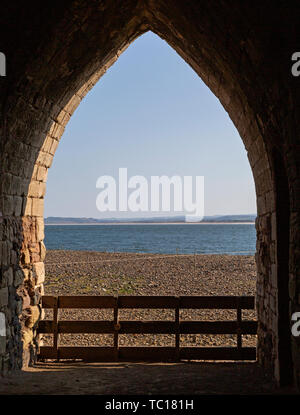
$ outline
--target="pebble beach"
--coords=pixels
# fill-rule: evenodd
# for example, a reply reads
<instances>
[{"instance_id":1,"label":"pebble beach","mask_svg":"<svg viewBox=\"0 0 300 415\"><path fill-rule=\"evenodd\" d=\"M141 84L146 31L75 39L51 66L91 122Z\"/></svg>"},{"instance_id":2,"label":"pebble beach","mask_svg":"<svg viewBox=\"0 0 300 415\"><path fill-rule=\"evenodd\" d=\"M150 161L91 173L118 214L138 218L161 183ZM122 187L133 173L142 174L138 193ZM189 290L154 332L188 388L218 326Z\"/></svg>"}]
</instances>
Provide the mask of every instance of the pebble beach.
<instances>
[{"instance_id":1,"label":"pebble beach","mask_svg":"<svg viewBox=\"0 0 300 415\"><path fill-rule=\"evenodd\" d=\"M205 296L222 295L255 295L256 281L255 261L253 256L235 255L170 255L135 253L113 253L84 251L48 250L46 257L45 266L46 270L45 289L45 295L201 295ZM128 335L120 335L119 342L120 346L173 346L175 342L174 335L153 335L132 334ZM61 334L59 341L60 346L79 345L77 346L111 346L113 342L113 335L75 334ZM236 335L182 335L180 340L182 346L236 346ZM184 320L236 320L236 310L181 310L180 318ZM170 310L120 310L119 316L120 320L174 320L174 312ZM60 310L59 318L63 320L112 320L112 310L96 310L92 309L80 310ZM243 335L243 346L256 346L256 336ZM255 311L243 310L242 319L251 320L256 318ZM42 335L43 345L51 345L51 335ZM45 318L52 319L51 311L47 311Z\"/></svg>"}]
</instances>

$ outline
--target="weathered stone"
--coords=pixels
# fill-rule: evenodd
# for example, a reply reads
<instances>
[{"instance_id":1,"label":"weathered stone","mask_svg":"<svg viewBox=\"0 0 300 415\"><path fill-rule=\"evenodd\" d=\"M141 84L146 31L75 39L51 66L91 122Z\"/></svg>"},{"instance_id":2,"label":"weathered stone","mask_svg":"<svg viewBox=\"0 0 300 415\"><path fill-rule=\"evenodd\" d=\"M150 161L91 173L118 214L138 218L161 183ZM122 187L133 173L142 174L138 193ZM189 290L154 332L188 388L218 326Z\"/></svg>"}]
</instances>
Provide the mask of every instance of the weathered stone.
<instances>
[{"instance_id":1,"label":"weathered stone","mask_svg":"<svg viewBox=\"0 0 300 415\"><path fill-rule=\"evenodd\" d=\"M38 168L37 175L37 177L36 175L38 181L46 181L47 177L48 169L46 167L40 166ZM39 216L41 215L36 215Z\"/></svg>"},{"instance_id":2,"label":"weathered stone","mask_svg":"<svg viewBox=\"0 0 300 415\"><path fill-rule=\"evenodd\" d=\"M26 200L25 205L24 203L25 207L24 214L26 216L30 216L32 213L32 198L30 197L29 196Z\"/></svg>"},{"instance_id":3,"label":"weathered stone","mask_svg":"<svg viewBox=\"0 0 300 415\"><path fill-rule=\"evenodd\" d=\"M15 250L11 250L11 261L10 261L12 265L16 265L18 261L18 255L16 251Z\"/></svg>"},{"instance_id":4,"label":"weathered stone","mask_svg":"<svg viewBox=\"0 0 300 415\"><path fill-rule=\"evenodd\" d=\"M39 196L39 190L40 182L34 180L32 181L31 181L28 192L28 196L32 197L33 198L38 198Z\"/></svg>"},{"instance_id":5,"label":"weathered stone","mask_svg":"<svg viewBox=\"0 0 300 415\"><path fill-rule=\"evenodd\" d=\"M4 355L6 352L6 322L5 315L2 311L0 314L0 355Z\"/></svg>"},{"instance_id":6,"label":"weathered stone","mask_svg":"<svg viewBox=\"0 0 300 415\"><path fill-rule=\"evenodd\" d=\"M23 263L26 264L30 264L31 260L30 255L30 253L28 249L22 251Z\"/></svg>"},{"instance_id":7,"label":"weathered stone","mask_svg":"<svg viewBox=\"0 0 300 415\"><path fill-rule=\"evenodd\" d=\"M22 314L23 308L23 301L21 298L17 300L16 303L16 312L17 316L20 316Z\"/></svg>"},{"instance_id":8,"label":"weathered stone","mask_svg":"<svg viewBox=\"0 0 300 415\"><path fill-rule=\"evenodd\" d=\"M40 257L41 261L45 261L44 260L46 256L46 248L43 242L41 242L40 245Z\"/></svg>"},{"instance_id":9,"label":"weathered stone","mask_svg":"<svg viewBox=\"0 0 300 415\"><path fill-rule=\"evenodd\" d=\"M25 323L26 327L31 328L32 328L36 325L40 318L40 308L37 306L31 306L29 307L30 311L30 313Z\"/></svg>"},{"instance_id":10,"label":"weathered stone","mask_svg":"<svg viewBox=\"0 0 300 415\"><path fill-rule=\"evenodd\" d=\"M22 298L23 300L22 306L23 310L28 308L29 307L31 302L30 300L30 296L27 294L23 294Z\"/></svg>"},{"instance_id":11,"label":"weathered stone","mask_svg":"<svg viewBox=\"0 0 300 415\"><path fill-rule=\"evenodd\" d=\"M23 198L20 196L14 196L13 200L14 204L14 215L17 216L21 216L22 212L22 210Z\"/></svg>"},{"instance_id":12,"label":"weathered stone","mask_svg":"<svg viewBox=\"0 0 300 415\"><path fill-rule=\"evenodd\" d=\"M13 196L8 195L4 195L3 198L3 214L4 216L8 216L13 215L14 211L14 200Z\"/></svg>"},{"instance_id":13,"label":"weathered stone","mask_svg":"<svg viewBox=\"0 0 300 415\"><path fill-rule=\"evenodd\" d=\"M10 261L10 254L9 247L7 241L3 242L2 242L0 246L2 245L2 265L7 266L5 265L9 265Z\"/></svg>"},{"instance_id":14,"label":"weathered stone","mask_svg":"<svg viewBox=\"0 0 300 415\"><path fill-rule=\"evenodd\" d=\"M4 277L6 282L7 287L8 286L12 285L13 281L13 270L11 267L9 268L3 272Z\"/></svg>"},{"instance_id":15,"label":"weathered stone","mask_svg":"<svg viewBox=\"0 0 300 415\"><path fill-rule=\"evenodd\" d=\"M6 286L5 288L1 288L0 291L0 308L4 306L7 306L8 304L8 289Z\"/></svg>"},{"instance_id":16,"label":"weathered stone","mask_svg":"<svg viewBox=\"0 0 300 415\"><path fill-rule=\"evenodd\" d=\"M15 271L14 282L14 286L17 287L21 285L24 281L24 277L25 277L23 270L20 269L20 270Z\"/></svg>"},{"instance_id":17,"label":"weathered stone","mask_svg":"<svg viewBox=\"0 0 300 415\"><path fill-rule=\"evenodd\" d=\"M32 215L34 216L43 217L44 207L44 200L42 199L37 198L33 198L32 201Z\"/></svg>"},{"instance_id":18,"label":"weathered stone","mask_svg":"<svg viewBox=\"0 0 300 415\"><path fill-rule=\"evenodd\" d=\"M4 355L6 352L6 336L4 336L0 335L0 355Z\"/></svg>"},{"instance_id":19,"label":"weathered stone","mask_svg":"<svg viewBox=\"0 0 300 415\"><path fill-rule=\"evenodd\" d=\"M42 262L38 262L33 265L33 273L35 280L35 284L38 285L44 282L45 278L45 270L44 263Z\"/></svg>"},{"instance_id":20,"label":"weathered stone","mask_svg":"<svg viewBox=\"0 0 300 415\"><path fill-rule=\"evenodd\" d=\"M43 241L44 237L44 223L43 218L37 218L36 221L36 237L38 241Z\"/></svg>"},{"instance_id":21,"label":"weathered stone","mask_svg":"<svg viewBox=\"0 0 300 415\"><path fill-rule=\"evenodd\" d=\"M23 347L26 348L32 343L33 339L33 330L32 332L31 328L25 326L23 329L22 333Z\"/></svg>"}]
</instances>

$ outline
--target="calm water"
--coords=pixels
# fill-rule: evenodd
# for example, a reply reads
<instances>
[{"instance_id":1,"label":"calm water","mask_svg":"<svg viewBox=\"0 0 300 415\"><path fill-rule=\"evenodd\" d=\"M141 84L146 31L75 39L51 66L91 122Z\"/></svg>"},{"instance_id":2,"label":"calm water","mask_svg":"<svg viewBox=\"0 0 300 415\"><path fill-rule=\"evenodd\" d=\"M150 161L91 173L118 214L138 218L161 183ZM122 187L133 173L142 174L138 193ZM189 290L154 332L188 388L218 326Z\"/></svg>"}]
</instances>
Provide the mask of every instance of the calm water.
<instances>
[{"instance_id":1,"label":"calm water","mask_svg":"<svg viewBox=\"0 0 300 415\"><path fill-rule=\"evenodd\" d=\"M255 251L256 233L254 224L199 224L187 225L183 224L167 225L154 225L149 224L145 225L45 225L45 242L47 249L84 250L115 252L181 253L218 254L228 254L253 255Z\"/></svg>"}]
</instances>

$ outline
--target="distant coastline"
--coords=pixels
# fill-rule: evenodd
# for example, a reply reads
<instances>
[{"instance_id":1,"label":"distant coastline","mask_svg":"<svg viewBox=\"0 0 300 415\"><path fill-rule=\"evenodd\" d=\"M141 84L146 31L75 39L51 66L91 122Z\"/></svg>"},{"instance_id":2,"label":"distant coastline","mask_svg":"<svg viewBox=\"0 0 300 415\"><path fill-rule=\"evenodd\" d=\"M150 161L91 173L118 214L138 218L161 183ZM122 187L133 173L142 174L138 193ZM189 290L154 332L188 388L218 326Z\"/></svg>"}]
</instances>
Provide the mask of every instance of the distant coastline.
<instances>
[{"instance_id":1,"label":"distant coastline","mask_svg":"<svg viewBox=\"0 0 300 415\"><path fill-rule=\"evenodd\" d=\"M113 226L120 225L242 225L240 224L247 225L253 225L256 223L253 221L249 222L109 222L103 223L105 222L91 223L90 222L84 223L71 222L65 223L64 222L58 223L45 223L46 226L70 226L74 225L79 226L102 226L115 225Z\"/></svg>"},{"instance_id":2,"label":"distant coastline","mask_svg":"<svg viewBox=\"0 0 300 415\"><path fill-rule=\"evenodd\" d=\"M117 218L101 219L91 218L59 217L49 217L45 218L45 225L142 225L151 224L170 225L183 224L188 225L211 224L255 224L256 214L249 214L247 215L225 215L205 216L201 221L197 221L192 217L181 216L165 217L134 218L126 219Z\"/></svg>"}]
</instances>

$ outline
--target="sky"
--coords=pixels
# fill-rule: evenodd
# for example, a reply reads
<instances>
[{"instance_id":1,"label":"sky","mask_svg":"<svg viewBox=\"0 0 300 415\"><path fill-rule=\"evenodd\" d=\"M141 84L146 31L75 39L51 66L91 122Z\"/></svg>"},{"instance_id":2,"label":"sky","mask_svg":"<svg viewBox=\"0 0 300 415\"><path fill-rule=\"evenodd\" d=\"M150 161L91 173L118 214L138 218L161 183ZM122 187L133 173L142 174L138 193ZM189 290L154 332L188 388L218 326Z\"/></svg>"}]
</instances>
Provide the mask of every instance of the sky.
<instances>
[{"instance_id":1,"label":"sky","mask_svg":"<svg viewBox=\"0 0 300 415\"><path fill-rule=\"evenodd\" d=\"M45 203L45 216L109 218L110 217L173 216L181 213L151 212L100 212L96 205L97 196L104 190L96 187L97 178L105 175L112 176L118 187L119 168L127 168L128 178L138 175L144 176L150 184L151 176L192 176L194 184L197 176L204 176L204 215L256 214L256 201L253 177L245 149L238 132L219 101L188 64L165 42L150 31L134 41L108 70L83 100L71 118L61 139L48 175Z\"/></svg>"}]
</instances>

